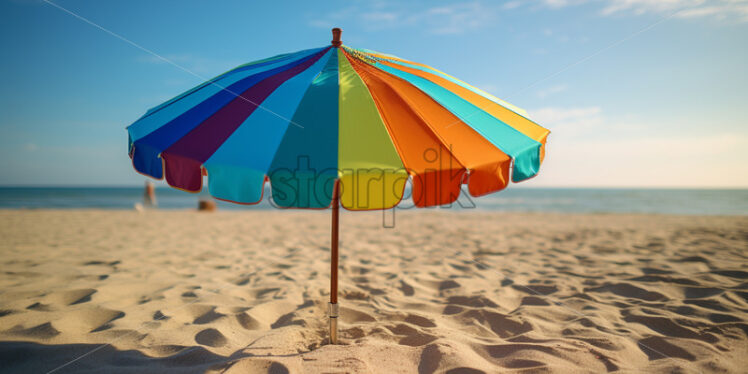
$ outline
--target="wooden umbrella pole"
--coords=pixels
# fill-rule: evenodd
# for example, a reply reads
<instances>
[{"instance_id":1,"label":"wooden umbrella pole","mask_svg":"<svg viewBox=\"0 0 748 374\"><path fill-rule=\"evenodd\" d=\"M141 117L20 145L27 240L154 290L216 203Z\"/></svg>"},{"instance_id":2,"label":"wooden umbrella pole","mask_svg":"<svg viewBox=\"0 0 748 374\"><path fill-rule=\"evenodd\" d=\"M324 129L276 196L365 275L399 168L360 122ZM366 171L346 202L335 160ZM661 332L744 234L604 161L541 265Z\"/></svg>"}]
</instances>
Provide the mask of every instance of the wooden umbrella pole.
<instances>
[{"instance_id":1,"label":"wooden umbrella pole","mask_svg":"<svg viewBox=\"0 0 748 374\"><path fill-rule=\"evenodd\" d=\"M338 344L338 328L337 324L339 307L337 303L338 287L338 253L339 231L339 181L336 180L333 188L332 207L331 249L331 282L330 305L330 344Z\"/></svg>"},{"instance_id":2,"label":"wooden umbrella pole","mask_svg":"<svg viewBox=\"0 0 748 374\"><path fill-rule=\"evenodd\" d=\"M338 255L339 233L339 205L340 185L339 180L336 179L333 187L332 202L331 248L331 284L329 309L330 331L330 344L338 344L338 318L339 308L337 303L338 285ZM339 48L342 43L340 39L342 31L340 28L332 28L333 37L332 44L334 48Z\"/></svg>"}]
</instances>

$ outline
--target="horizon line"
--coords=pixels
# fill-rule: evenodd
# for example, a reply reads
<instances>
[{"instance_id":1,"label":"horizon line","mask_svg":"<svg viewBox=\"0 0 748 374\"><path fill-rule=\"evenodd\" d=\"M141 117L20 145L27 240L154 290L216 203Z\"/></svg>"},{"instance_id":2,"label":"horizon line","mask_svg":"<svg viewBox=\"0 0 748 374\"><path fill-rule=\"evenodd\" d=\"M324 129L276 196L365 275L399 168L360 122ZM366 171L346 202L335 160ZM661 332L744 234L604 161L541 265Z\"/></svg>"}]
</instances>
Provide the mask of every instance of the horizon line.
<instances>
[{"instance_id":1,"label":"horizon line","mask_svg":"<svg viewBox=\"0 0 748 374\"><path fill-rule=\"evenodd\" d=\"M657 190L748 190L748 186L593 186L566 186L562 185L538 186L525 186L514 183L511 188L516 189L608 189ZM69 184L71 185L59 184L0 184L0 188L142 188L144 184L99 184L79 185ZM165 184L160 184L155 180L155 187L165 187L176 190L178 190ZM508 190L510 186L496 193ZM203 190L208 190L207 185Z\"/></svg>"}]
</instances>

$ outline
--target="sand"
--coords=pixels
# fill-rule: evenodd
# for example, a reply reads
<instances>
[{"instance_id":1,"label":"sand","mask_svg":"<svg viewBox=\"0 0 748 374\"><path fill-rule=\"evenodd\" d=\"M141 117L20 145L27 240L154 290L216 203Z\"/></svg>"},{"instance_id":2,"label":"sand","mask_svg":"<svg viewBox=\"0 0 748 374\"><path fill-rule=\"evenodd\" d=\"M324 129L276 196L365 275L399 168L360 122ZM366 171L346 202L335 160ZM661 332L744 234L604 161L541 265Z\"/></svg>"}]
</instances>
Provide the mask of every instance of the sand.
<instances>
[{"instance_id":1,"label":"sand","mask_svg":"<svg viewBox=\"0 0 748 374\"><path fill-rule=\"evenodd\" d=\"M572 373L633 372L731 373L748 371L748 217L718 217L625 215L510 214L427 210L396 212L396 228L382 228L382 213L341 213L341 346L326 345L329 283L329 212L279 211L196 213L185 211L0 211L0 372L64 372L357 373L451 373L544 372Z\"/></svg>"}]
</instances>

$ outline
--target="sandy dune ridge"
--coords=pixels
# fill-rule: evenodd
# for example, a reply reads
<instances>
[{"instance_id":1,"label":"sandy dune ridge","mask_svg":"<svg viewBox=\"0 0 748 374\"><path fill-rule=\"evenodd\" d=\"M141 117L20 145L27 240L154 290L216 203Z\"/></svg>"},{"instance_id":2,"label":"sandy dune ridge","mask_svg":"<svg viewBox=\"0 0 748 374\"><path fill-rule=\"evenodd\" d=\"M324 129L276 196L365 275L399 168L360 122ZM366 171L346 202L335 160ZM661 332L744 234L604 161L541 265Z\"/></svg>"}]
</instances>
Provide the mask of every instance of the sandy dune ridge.
<instances>
[{"instance_id":1,"label":"sandy dune ridge","mask_svg":"<svg viewBox=\"0 0 748 374\"><path fill-rule=\"evenodd\" d=\"M745 372L748 365L748 217L710 217L638 215L585 215L455 212L432 210L397 212L396 228L382 228L382 213L343 213L341 217L341 335L344 345L325 346L329 281L329 212L270 211L201 213L182 211L39 211L0 211L1 258L0 287L0 372L196 372L227 373L345 372L364 373L627 372Z\"/></svg>"}]
</instances>

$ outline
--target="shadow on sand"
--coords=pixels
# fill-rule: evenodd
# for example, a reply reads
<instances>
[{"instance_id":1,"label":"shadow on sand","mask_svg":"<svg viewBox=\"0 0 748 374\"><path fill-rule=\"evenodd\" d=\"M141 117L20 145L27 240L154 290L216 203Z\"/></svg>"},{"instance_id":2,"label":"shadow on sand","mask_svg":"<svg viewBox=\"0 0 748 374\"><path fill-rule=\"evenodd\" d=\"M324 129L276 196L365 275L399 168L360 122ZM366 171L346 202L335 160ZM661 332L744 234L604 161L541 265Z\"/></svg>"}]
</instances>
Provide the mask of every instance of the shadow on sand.
<instances>
[{"instance_id":1,"label":"shadow on sand","mask_svg":"<svg viewBox=\"0 0 748 374\"><path fill-rule=\"evenodd\" d=\"M231 366L234 360L244 357L241 352L228 357L217 355L199 346L188 347L180 346L169 347L177 352L166 357L152 357L135 350L119 350L109 345L93 344L78 344L46 345L28 342L10 341L0 343L0 373L48 373L52 371L56 373L157 373L168 373L172 372L187 373L203 373L207 371L220 372ZM88 353L96 357L87 358Z\"/></svg>"}]
</instances>

